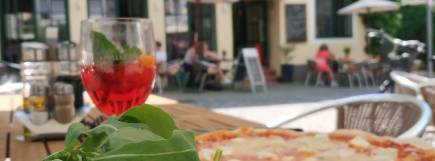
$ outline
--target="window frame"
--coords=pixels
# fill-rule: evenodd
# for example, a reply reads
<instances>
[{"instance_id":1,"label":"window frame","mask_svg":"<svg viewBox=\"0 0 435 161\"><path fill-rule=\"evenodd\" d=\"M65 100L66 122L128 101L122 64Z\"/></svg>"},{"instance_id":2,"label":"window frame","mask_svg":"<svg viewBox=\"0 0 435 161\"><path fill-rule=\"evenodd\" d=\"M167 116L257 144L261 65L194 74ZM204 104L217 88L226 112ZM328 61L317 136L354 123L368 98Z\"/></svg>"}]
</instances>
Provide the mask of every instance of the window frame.
<instances>
[{"instance_id":1,"label":"window frame","mask_svg":"<svg viewBox=\"0 0 435 161\"><path fill-rule=\"evenodd\" d=\"M344 41L352 41L352 42L356 41L356 37L358 29L358 27L357 22L358 18L357 14L349 15L352 16L352 35L349 37L337 37L321 38L317 37L316 25L317 23L317 0L311 0L312 4L312 12L310 17L311 17L310 29L311 31L311 36L310 36L314 43L323 43L340 42L340 43Z\"/></svg>"}]
</instances>

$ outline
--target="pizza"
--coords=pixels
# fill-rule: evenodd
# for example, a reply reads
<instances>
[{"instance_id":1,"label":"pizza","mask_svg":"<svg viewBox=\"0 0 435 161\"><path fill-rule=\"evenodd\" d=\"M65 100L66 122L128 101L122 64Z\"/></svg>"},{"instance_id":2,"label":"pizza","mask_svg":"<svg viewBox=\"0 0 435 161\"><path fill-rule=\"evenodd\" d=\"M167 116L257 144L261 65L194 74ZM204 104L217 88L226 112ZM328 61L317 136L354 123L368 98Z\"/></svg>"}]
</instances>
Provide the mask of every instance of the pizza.
<instances>
[{"instance_id":1,"label":"pizza","mask_svg":"<svg viewBox=\"0 0 435 161\"><path fill-rule=\"evenodd\" d=\"M386 137L380 137L369 133L352 130L341 130L327 134L311 132L298 132L281 129L262 129L242 128L234 131L228 130L223 130L197 135L196 140L198 152L201 161L212 161L215 153L217 149L222 150L222 161L435 161L435 150L428 146L417 145L415 141L408 142Z\"/></svg>"}]
</instances>

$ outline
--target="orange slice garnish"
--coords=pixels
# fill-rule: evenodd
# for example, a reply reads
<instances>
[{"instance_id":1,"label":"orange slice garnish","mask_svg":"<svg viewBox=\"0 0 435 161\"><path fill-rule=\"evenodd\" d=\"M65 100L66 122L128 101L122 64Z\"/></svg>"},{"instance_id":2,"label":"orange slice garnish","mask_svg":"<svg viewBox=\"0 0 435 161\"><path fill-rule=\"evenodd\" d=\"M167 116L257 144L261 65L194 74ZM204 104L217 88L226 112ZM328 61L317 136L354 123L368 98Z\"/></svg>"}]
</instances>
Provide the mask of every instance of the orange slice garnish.
<instances>
[{"instance_id":1,"label":"orange slice garnish","mask_svg":"<svg viewBox=\"0 0 435 161\"><path fill-rule=\"evenodd\" d=\"M139 63L145 67L150 68L156 68L156 60L155 56L151 55L146 55L142 54L139 58Z\"/></svg>"}]
</instances>

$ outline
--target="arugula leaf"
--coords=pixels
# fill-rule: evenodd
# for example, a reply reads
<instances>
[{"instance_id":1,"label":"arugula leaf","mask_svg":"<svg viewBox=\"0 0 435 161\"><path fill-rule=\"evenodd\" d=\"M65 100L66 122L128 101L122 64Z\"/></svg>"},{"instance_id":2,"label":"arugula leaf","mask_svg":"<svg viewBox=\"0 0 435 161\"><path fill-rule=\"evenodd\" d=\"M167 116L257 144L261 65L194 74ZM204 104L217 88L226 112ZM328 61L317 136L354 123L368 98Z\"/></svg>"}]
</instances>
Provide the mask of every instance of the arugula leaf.
<instances>
[{"instance_id":1,"label":"arugula leaf","mask_svg":"<svg viewBox=\"0 0 435 161\"><path fill-rule=\"evenodd\" d=\"M165 138L169 138L172 134L173 131L177 128L174 121L169 114L158 108L154 107L150 105L143 105L141 106L129 109L126 113L123 114L119 120L124 122L133 123L143 123L147 125L153 133L154 133Z\"/></svg>"},{"instance_id":2,"label":"arugula leaf","mask_svg":"<svg viewBox=\"0 0 435 161\"><path fill-rule=\"evenodd\" d=\"M79 123L74 123L76 124L72 124L68 129L68 131L65 139L64 146L66 150L70 150L74 148L78 143L78 138L87 130L85 126L84 125Z\"/></svg>"},{"instance_id":3,"label":"arugula leaf","mask_svg":"<svg viewBox=\"0 0 435 161\"><path fill-rule=\"evenodd\" d=\"M196 150L193 139L193 135L187 132L179 130L175 130L172 137L167 140L166 139L160 140L145 140L143 141L125 145L115 150L104 153L97 157L92 160L99 161L118 161L124 159L130 161L172 161L178 160L183 161L199 161Z\"/></svg>"},{"instance_id":4,"label":"arugula leaf","mask_svg":"<svg viewBox=\"0 0 435 161\"><path fill-rule=\"evenodd\" d=\"M90 152L97 151L101 146L105 144L108 140L109 135L110 135L115 132L119 129L109 124L103 124L85 133L88 138L85 140L84 141L81 146L82 147L84 151Z\"/></svg>"},{"instance_id":5,"label":"arugula leaf","mask_svg":"<svg viewBox=\"0 0 435 161\"><path fill-rule=\"evenodd\" d=\"M200 161L196 150L194 138L192 133L182 130L177 129L173 120L169 115L159 108L148 105L142 105L131 109L119 117L112 117L106 122L93 129L87 130L82 124L74 124L69 128L65 143L65 147L64 151L52 154L42 161L117 161L121 160L136 161L142 161L146 160L153 161ZM78 145L78 138L82 135L85 135L82 145Z\"/></svg>"},{"instance_id":6,"label":"arugula leaf","mask_svg":"<svg viewBox=\"0 0 435 161\"><path fill-rule=\"evenodd\" d=\"M219 150L215 150L217 151L215 152L213 161L221 161L222 156L223 152L222 150L218 149Z\"/></svg>"}]
</instances>

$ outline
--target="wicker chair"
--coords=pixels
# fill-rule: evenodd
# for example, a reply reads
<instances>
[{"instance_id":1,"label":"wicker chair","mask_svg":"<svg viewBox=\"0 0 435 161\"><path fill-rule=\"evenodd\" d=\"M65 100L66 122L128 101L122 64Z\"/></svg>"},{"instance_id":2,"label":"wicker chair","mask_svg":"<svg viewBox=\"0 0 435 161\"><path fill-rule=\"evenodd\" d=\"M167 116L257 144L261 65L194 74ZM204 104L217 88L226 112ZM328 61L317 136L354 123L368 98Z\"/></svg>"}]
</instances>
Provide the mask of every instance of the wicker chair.
<instances>
[{"instance_id":1,"label":"wicker chair","mask_svg":"<svg viewBox=\"0 0 435 161\"><path fill-rule=\"evenodd\" d=\"M431 119L431 111L427 103L425 102L410 96L395 94L371 94L330 101L323 103L322 107L297 116L289 115L289 117L268 123L267 126L271 128L275 128L317 113L330 109L336 109L338 118L337 121L337 129L357 129L383 136L389 136L403 138L408 138L421 136Z\"/></svg>"},{"instance_id":2,"label":"wicker chair","mask_svg":"<svg viewBox=\"0 0 435 161\"><path fill-rule=\"evenodd\" d=\"M420 95L420 90L418 84L423 80L417 80L417 78L414 78L412 74L405 72L398 71L394 71L390 73L391 80L392 79L394 82L394 91L397 93L401 94L405 94L418 97L422 97Z\"/></svg>"},{"instance_id":3,"label":"wicker chair","mask_svg":"<svg viewBox=\"0 0 435 161\"><path fill-rule=\"evenodd\" d=\"M434 80L419 84L419 89L421 93L421 95L427 103L428 103L432 110L432 115L435 115L435 82ZM434 124L435 126L435 118L432 118L432 124Z\"/></svg>"}]
</instances>

